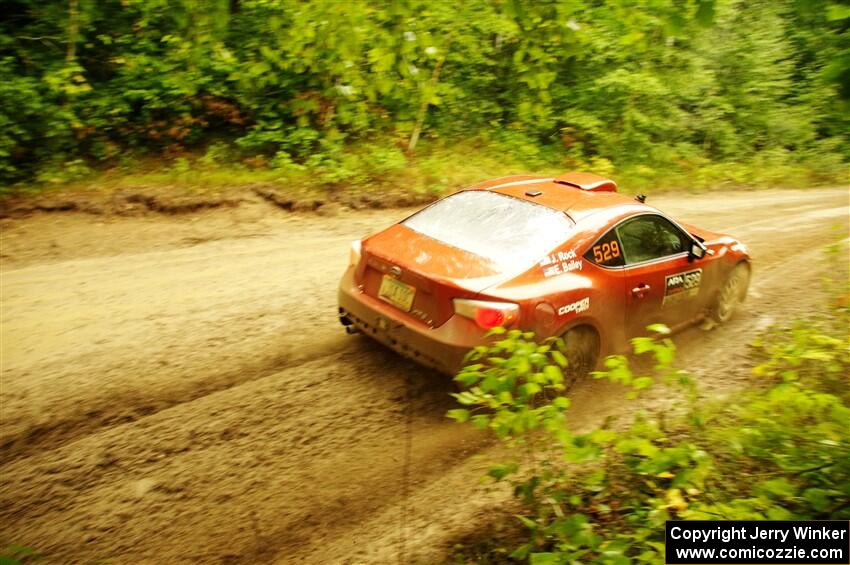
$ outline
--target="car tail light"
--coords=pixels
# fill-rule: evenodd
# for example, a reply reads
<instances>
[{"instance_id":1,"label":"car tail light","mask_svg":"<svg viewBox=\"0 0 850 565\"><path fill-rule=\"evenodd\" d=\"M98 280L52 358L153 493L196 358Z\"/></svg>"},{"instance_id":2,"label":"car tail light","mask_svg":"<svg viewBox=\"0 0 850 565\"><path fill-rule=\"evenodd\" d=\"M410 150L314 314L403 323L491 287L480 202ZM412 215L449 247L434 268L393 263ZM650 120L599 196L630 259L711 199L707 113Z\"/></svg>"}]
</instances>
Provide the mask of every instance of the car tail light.
<instances>
[{"instance_id":1,"label":"car tail light","mask_svg":"<svg viewBox=\"0 0 850 565\"><path fill-rule=\"evenodd\" d=\"M489 329L500 326L509 326L518 319L519 311L519 306L513 303L503 302L483 301L467 299L453 299L455 313L473 320L482 328Z\"/></svg>"},{"instance_id":2,"label":"car tail light","mask_svg":"<svg viewBox=\"0 0 850 565\"><path fill-rule=\"evenodd\" d=\"M361 240L353 240L351 244L349 256L349 266L355 266L359 264L361 256Z\"/></svg>"}]
</instances>

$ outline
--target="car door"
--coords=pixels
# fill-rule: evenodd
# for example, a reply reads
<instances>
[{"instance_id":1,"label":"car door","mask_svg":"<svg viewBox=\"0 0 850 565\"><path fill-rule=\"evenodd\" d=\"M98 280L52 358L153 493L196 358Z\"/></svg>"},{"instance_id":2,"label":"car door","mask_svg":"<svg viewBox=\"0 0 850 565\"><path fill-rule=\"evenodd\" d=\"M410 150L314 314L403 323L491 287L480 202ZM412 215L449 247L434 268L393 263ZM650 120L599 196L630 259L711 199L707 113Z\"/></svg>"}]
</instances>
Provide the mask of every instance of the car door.
<instances>
[{"instance_id":1,"label":"car door","mask_svg":"<svg viewBox=\"0 0 850 565\"><path fill-rule=\"evenodd\" d=\"M625 326L629 336L645 335L647 325L661 323L672 328L692 319L698 312L698 297L702 273L702 269L692 263L688 251L691 240L681 229L668 219L656 214L645 214L629 219L618 225L616 229L625 263L624 272L626 296Z\"/></svg>"}]
</instances>

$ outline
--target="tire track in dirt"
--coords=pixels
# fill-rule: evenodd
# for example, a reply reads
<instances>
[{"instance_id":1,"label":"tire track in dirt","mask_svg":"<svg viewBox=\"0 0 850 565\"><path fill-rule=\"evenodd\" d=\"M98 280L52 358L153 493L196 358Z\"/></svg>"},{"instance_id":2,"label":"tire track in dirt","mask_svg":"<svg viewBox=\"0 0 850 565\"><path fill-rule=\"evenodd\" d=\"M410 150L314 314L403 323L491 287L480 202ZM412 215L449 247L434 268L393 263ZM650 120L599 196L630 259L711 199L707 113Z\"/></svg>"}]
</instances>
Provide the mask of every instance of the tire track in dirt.
<instances>
[{"instance_id":1,"label":"tire track in dirt","mask_svg":"<svg viewBox=\"0 0 850 565\"><path fill-rule=\"evenodd\" d=\"M82 560L118 557L118 562L207 562L225 558L232 563L250 563L272 559L282 538L299 545L311 545L328 530L357 522L363 514L402 500L406 484L398 470L406 434L404 390L397 378L388 383L382 372L397 376L409 370L412 383L411 423L415 431L409 441L417 446L410 459L419 485L462 460L464 451L477 451L484 441L479 435L459 427L444 425L442 414L450 405L446 386L435 387L434 376L366 341L362 351L347 354L347 365L327 366L321 359L165 410L136 422L104 430L63 446L4 466L4 487L0 494L3 522L29 523L29 531L44 552L69 551ZM156 540L184 539L191 534L195 553L163 553ZM123 531L132 534L126 545L98 553L98 541ZM328 402L327 378L349 393ZM66 520L69 507L79 513L73 521ZM179 508L179 516L172 515L167 508ZM78 547L80 538L94 545ZM206 525L195 532L198 522ZM239 531L228 531L236 523Z\"/></svg>"},{"instance_id":2,"label":"tire track in dirt","mask_svg":"<svg viewBox=\"0 0 850 565\"><path fill-rule=\"evenodd\" d=\"M331 237L316 228L300 236L299 246L291 248L285 233L262 241L232 241L133 255L117 262L113 257L86 259L32 266L3 273L2 351L4 384L0 396L5 415L0 424L0 459L11 459L65 442L105 426L130 421L172 406L344 348L351 342L336 330L334 281L344 268L350 234ZM65 382L74 382L74 394L66 394ZM286 292L287 282L295 291Z\"/></svg>"},{"instance_id":3,"label":"tire track in dirt","mask_svg":"<svg viewBox=\"0 0 850 565\"><path fill-rule=\"evenodd\" d=\"M333 362L338 355L328 356L327 351L335 349L351 349L353 345L341 335L315 343L308 351L282 352L277 356L257 362L245 359L241 367L209 375L205 380L184 387L174 386L159 395L137 390L123 390L111 395L108 401L95 407L81 407L80 411L68 413L61 417L34 424L29 424L20 431L4 435L0 447L3 462L31 455L43 450L56 448L104 428L130 423L180 404L193 401L204 396L257 380L285 369L319 359Z\"/></svg>"},{"instance_id":4,"label":"tire track in dirt","mask_svg":"<svg viewBox=\"0 0 850 565\"><path fill-rule=\"evenodd\" d=\"M10 540L39 548L51 564L113 558L115 563L342 563L440 561L443 543L462 533L508 496L500 487L477 485L488 458L495 455L486 436L445 420L451 383L358 336L344 336L335 318L335 285L344 264L348 241L403 214L396 211L369 215L369 223L348 217L261 226L272 236L223 240L150 252L39 263L3 272L3 421L0 430L26 430L45 421L58 430L75 415L105 409L118 413L156 402L156 411L125 421L78 423L73 434L45 439L0 464L0 523ZM735 321L714 331L688 330L676 338L681 356L713 394L733 389L740 381L730 377L764 308L780 319L798 312L787 296L796 289L816 286L818 269L781 270L785 262L810 260L830 233L831 210L847 210L847 193L827 190L663 197L658 206L689 223L739 234L755 251L758 294ZM621 392L589 383L576 391L574 417L587 426L598 416L622 411ZM764 208L787 229L772 234L753 224L753 207ZM818 298L809 292L796 301L802 307ZM6 426L10 405L16 428ZM800 204L805 213L791 220Z\"/></svg>"}]
</instances>

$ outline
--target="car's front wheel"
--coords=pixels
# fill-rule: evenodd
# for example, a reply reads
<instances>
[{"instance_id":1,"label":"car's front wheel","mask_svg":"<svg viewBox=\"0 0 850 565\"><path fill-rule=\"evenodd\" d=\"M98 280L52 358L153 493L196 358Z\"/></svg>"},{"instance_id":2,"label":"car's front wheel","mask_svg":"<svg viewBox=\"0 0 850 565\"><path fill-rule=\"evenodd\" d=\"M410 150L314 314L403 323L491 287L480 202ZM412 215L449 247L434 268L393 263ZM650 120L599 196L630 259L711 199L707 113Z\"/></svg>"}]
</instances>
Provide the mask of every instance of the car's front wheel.
<instances>
[{"instance_id":1,"label":"car's front wheel","mask_svg":"<svg viewBox=\"0 0 850 565\"><path fill-rule=\"evenodd\" d=\"M723 323L727 321L731 318L739 303L742 302L746 295L749 282L749 277L750 273L749 268L745 263L738 263L733 269L721 288L711 312L711 316L717 323Z\"/></svg>"},{"instance_id":2,"label":"car's front wheel","mask_svg":"<svg viewBox=\"0 0 850 565\"><path fill-rule=\"evenodd\" d=\"M600 351L600 339L596 330L588 326L580 326L569 330L562 336L563 344L563 351L568 363L565 372L565 385L568 390L579 381L585 378L596 368Z\"/></svg>"}]
</instances>

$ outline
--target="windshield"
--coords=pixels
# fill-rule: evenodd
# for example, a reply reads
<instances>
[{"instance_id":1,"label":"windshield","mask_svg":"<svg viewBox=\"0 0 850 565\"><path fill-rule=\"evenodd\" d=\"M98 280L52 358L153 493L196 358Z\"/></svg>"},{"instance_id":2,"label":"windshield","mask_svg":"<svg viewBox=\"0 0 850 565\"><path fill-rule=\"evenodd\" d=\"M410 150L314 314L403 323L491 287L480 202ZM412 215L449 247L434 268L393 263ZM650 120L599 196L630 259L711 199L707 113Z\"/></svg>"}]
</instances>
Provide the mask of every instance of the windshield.
<instances>
[{"instance_id":1,"label":"windshield","mask_svg":"<svg viewBox=\"0 0 850 565\"><path fill-rule=\"evenodd\" d=\"M486 258L504 267L536 261L565 240L574 224L563 212L517 198L483 190L470 190L456 193L426 208L403 222L405 226L422 234L452 246Z\"/></svg>"}]
</instances>

